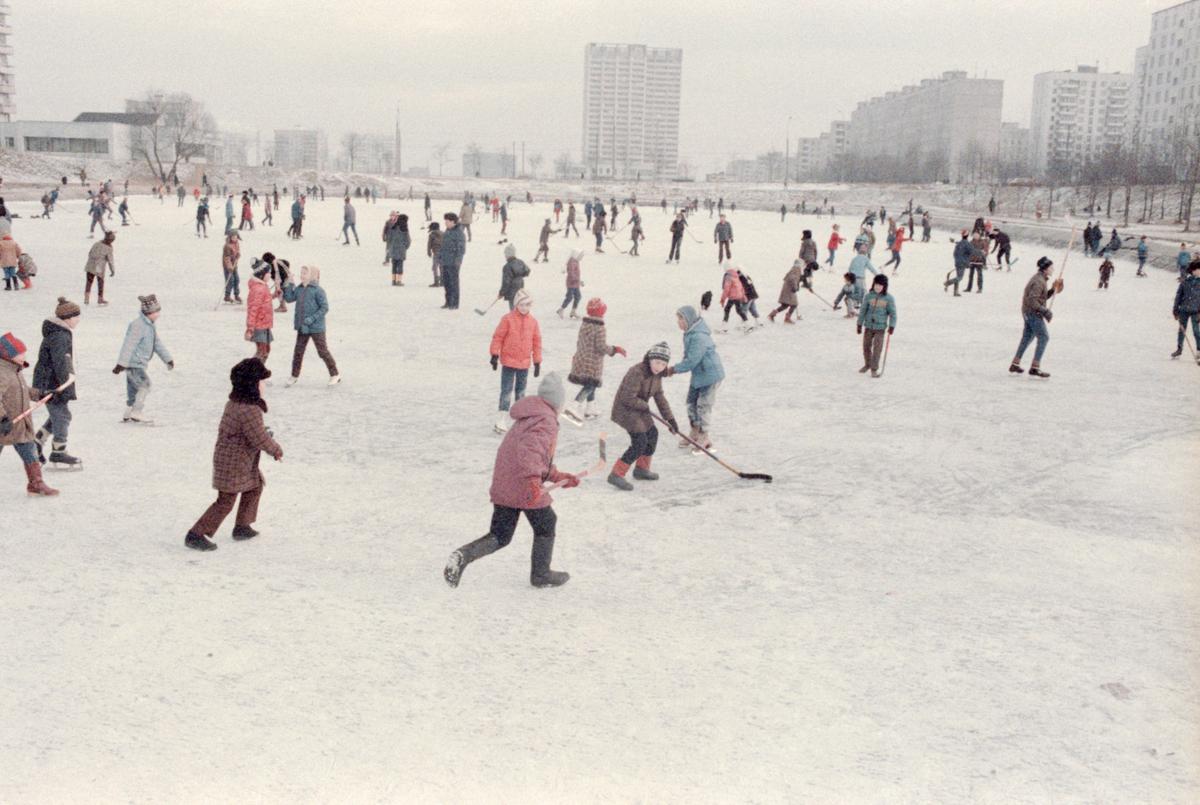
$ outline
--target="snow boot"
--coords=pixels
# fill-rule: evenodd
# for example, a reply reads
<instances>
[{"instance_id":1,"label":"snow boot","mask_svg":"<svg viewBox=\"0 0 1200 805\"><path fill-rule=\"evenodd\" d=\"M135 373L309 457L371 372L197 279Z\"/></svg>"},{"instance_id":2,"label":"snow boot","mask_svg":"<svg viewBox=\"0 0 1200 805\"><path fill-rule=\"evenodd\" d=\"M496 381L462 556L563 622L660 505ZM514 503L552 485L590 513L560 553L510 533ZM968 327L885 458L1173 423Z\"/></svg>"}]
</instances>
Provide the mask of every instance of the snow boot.
<instances>
[{"instance_id":1,"label":"snow boot","mask_svg":"<svg viewBox=\"0 0 1200 805\"><path fill-rule=\"evenodd\" d=\"M185 537L184 545L188 548L201 551L207 551L216 550L218 546L209 537L192 531L188 531Z\"/></svg>"},{"instance_id":2,"label":"snow boot","mask_svg":"<svg viewBox=\"0 0 1200 805\"><path fill-rule=\"evenodd\" d=\"M66 443L53 442L49 460L52 465L61 465L73 469L82 467L82 463L80 459L71 455L66 452ZM41 451L41 447L39 443L39 455Z\"/></svg>"},{"instance_id":3,"label":"snow boot","mask_svg":"<svg viewBox=\"0 0 1200 805\"><path fill-rule=\"evenodd\" d=\"M1182 347L1178 347L1175 351L1171 353L1170 357L1173 359L1178 358L1182 355Z\"/></svg>"},{"instance_id":4,"label":"snow boot","mask_svg":"<svg viewBox=\"0 0 1200 805\"><path fill-rule=\"evenodd\" d=\"M621 490L626 491L631 491L634 487L624 477L629 469L629 465L621 460L614 462L613 468L607 479L608 483Z\"/></svg>"},{"instance_id":5,"label":"snow boot","mask_svg":"<svg viewBox=\"0 0 1200 805\"><path fill-rule=\"evenodd\" d=\"M641 456L636 460L633 472L633 477L638 480L645 481L655 481L659 479L659 475L650 470L652 457L648 456Z\"/></svg>"},{"instance_id":6,"label":"snow boot","mask_svg":"<svg viewBox=\"0 0 1200 805\"><path fill-rule=\"evenodd\" d=\"M45 484L42 477L42 465L36 462L25 465L25 469L28 481L27 486L27 494L31 496L55 496L59 494L58 490L52 488Z\"/></svg>"},{"instance_id":7,"label":"snow boot","mask_svg":"<svg viewBox=\"0 0 1200 805\"><path fill-rule=\"evenodd\" d=\"M792 317L792 311L788 310L785 314L784 323L787 324L794 324L797 322Z\"/></svg>"},{"instance_id":8,"label":"snow boot","mask_svg":"<svg viewBox=\"0 0 1200 805\"><path fill-rule=\"evenodd\" d=\"M258 536L259 532L248 525L235 525L232 534L232 539L239 541L247 540Z\"/></svg>"},{"instance_id":9,"label":"snow boot","mask_svg":"<svg viewBox=\"0 0 1200 805\"><path fill-rule=\"evenodd\" d=\"M1015 360L1010 366L1008 371L1011 373L1021 374L1025 372Z\"/></svg>"},{"instance_id":10,"label":"snow boot","mask_svg":"<svg viewBox=\"0 0 1200 805\"><path fill-rule=\"evenodd\" d=\"M870 368L868 364L864 364L857 372L865 374L869 369Z\"/></svg>"},{"instance_id":11,"label":"snow boot","mask_svg":"<svg viewBox=\"0 0 1200 805\"><path fill-rule=\"evenodd\" d=\"M530 581L532 586L541 588L562 586L569 580L569 574L565 572L554 571L550 569L555 539L554 535L535 535L531 559L531 572Z\"/></svg>"},{"instance_id":12,"label":"snow boot","mask_svg":"<svg viewBox=\"0 0 1200 805\"><path fill-rule=\"evenodd\" d=\"M501 546L498 539L490 533L452 552L443 571L444 578L448 585L453 588L458 586L463 571L467 565L476 560L499 550Z\"/></svg>"}]
</instances>

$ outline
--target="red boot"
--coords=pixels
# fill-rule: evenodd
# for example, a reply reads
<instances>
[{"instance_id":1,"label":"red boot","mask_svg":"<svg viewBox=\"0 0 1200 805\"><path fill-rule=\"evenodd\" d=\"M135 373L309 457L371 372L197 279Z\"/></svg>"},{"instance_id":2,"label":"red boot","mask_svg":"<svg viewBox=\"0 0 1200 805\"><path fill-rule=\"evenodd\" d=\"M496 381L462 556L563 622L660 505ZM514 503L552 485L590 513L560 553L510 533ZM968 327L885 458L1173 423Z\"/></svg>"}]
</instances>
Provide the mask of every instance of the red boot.
<instances>
[{"instance_id":1,"label":"red boot","mask_svg":"<svg viewBox=\"0 0 1200 805\"><path fill-rule=\"evenodd\" d=\"M27 493L31 496L55 496L59 494L58 490L52 488L45 484L42 477L42 467L38 462L25 465L28 482L27 487Z\"/></svg>"},{"instance_id":2,"label":"red boot","mask_svg":"<svg viewBox=\"0 0 1200 805\"><path fill-rule=\"evenodd\" d=\"M633 485L626 480L624 476L629 471L629 464L621 460L617 460L614 464L611 472L607 479L608 483L624 491L629 491L633 489Z\"/></svg>"},{"instance_id":3,"label":"red boot","mask_svg":"<svg viewBox=\"0 0 1200 805\"><path fill-rule=\"evenodd\" d=\"M636 461L632 476L636 479L646 481L654 481L659 479L659 474L650 471L652 456L641 456Z\"/></svg>"}]
</instances>

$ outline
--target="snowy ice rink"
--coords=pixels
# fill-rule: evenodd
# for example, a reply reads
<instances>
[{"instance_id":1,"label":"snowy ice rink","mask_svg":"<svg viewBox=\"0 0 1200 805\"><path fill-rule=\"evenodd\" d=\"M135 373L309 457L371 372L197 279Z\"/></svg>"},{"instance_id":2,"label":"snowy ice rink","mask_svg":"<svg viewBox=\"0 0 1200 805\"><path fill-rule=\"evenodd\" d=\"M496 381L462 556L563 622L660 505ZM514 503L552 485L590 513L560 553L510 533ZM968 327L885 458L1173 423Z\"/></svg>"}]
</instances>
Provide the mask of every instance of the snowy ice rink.
<instances>
[{"instance_id":1,"label":"snowy ice rink","mask_svg":"<svg viewBox=\"0 0 1200 805\"><path fill-rule=\"evenodd\" d=\"M717 400L713 438L721 455L741 470L774 473L774 485L745 481L663 439L655 465L663 479L622 494L597 478L555 496L560 529L554 564L573 578L557 591L528 586L530 534L524 520L511 547L470 567L455 591L440 576L448 552L487 531L498 376L488 367L488 341L502 306L476 317L500 286L499 225L479 214L462 272L462 310L444 312L425 257L420 200L402 203L415 235L403 288L390 287L379 230L394 202L356 203L362 247L340 245L341 202L310 203L304 241L286 240L288 198L271 228L244 235L243 297L251 256L270 249L294 265L319 264L330 301L328 337L345 382L333 390L311 348L299 386L283 388L294 337L290 314L277 316L269 421L286 457L262 462L267 479L256 540L233 544L228 519L210 555L185 550L182 536L211 500L211 453L233 363L249 354L242 308L220 307L221 200L213 199L214 236L193 237L193 207L132 198L137 225L119 229L109 308L86 307L76 337L78 396L70 446L87 470L46 473L61 498L26 499L20 465L10 449L0 456L3 534L0 706L0 799L7 801L226 801L625 802L1192 801L1200 787L1200 550L1197 546L1200 367L1166 357L1174 347L1171 274L1135 279L1132 262L1120 260L1109 292L1096 291L1098 261L1071 255L1040 381L1005 371L1021 332L1020 293L1042 251L1016 242L1013 273L987 273L985 293L956 299L941 290L952 249L942 228L930 244L908 243L892 286L900 316L883 379L865 378L854 324L802 293L802 323L716 337L728 376ZM643 257L591 253L590 237L552 240L551 263L533 265L537 232L551 205L514 203L509 235L527 264L549 369L568 372L577 325L556 318L568 248L585 248L583 296L607 301L608 339L631 353L608 361L600 398L606 414L624 369L657 340L683 352L673 310L720 286L708 213L696 216L681 266L664 265L670 216L646 204ZM34 291L0 295L0 332L12 330L35 351L58 294L82 303L87 221L82 204L70 202L50 221L16 220L13 234L41 267ZM764 318L809 226L824 251L831 219L737 211L733 255L757 283ZM159 330L178 366L151 365L150 428L121 425L125 381L110 374L139 293L162 300ZM579 470L594 461L597 432L608 430L610 461L628 444L608 419L560 431L558 465ZM832 300L852 253L847 244L815 289ZM687 377L665 381L681 420ZM851 238L862 211L838 219Z\"/></svg>"}]
</instances>

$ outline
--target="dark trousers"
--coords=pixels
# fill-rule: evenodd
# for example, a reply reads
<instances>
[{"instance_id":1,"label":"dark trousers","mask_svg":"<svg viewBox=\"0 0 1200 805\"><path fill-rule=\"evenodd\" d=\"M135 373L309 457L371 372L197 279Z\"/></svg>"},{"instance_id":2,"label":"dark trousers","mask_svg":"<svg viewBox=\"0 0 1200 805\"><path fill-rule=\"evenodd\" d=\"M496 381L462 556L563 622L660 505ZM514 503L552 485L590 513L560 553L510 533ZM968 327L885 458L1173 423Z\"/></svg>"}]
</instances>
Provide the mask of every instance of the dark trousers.
<instances>
[{"instance_id":1,"label":"dark trousers","mask_svg":"<svg viewBox=\"0 0 1200 805\"><path fill-rule=\"evenodd\" d=\"M104 290L105 278L103 274L94 274L88 273L86 277L85 294L89 294L93 284L94 279L98 289L98 298L102 300L104 297Z\"/></svg>"},{"instance_id":2,"label":"dark trousers","mask_svg":"<svg viewBox=\"0 0 1200 805\"><path fill-rule=\"evenodd\" d=\"M969 268L968 285L966 291L970 293L976 281L978 282L978 290L982 292L983 286L983 274L986 266L976 264L971 264Z\"/></svg>"},{"instance_id":3,"label":"dark trousers","mask_svg":"<svg viewBox=\"0 0 1200 805\"><path fill-rule=\"evenodd\" d=\"M875 371L878 371L883 350L885 335L886 330L879 330L865 329L863 335L863 345L864 365Z\"/></svg>"},{"instance_id":4,"label":"dark trousers","mask_svg":"<svg viewBox=\"0 0 1200 805\"><path fill-rule=\"evenodd\" d=\"M459 306L459 279L460 265L443 265L441 271L446 306L451 309L457 309Z\"/></svg>"},{"instance_id":5,"label":"dark trousers","mask_svg":"<svg viewBox=\"0 0 1200 805\"><path fill-rule=\"evenodd\" d=\"M338 374L336 363L327 346L326 334L324 332L310 334L298 333L293 355L291 373L293 377L299 377L303 360L309 340L313 341L319 356L325 363L331 377Z\"/></svg>"},{"instance_id":6,"label":"dark trousers","mask_svg":"<svg viewBox=\"0 0 1200 805\"><path fill-rule=\"evenodd\" d=\"M722 240L718 242L718 263L723 259L731 259L731 255L730 242Z\"/></svg>"},{"instance_id":7,"label":"dark trousers","mask_svg":"<svg viewBox=\"0 0 1200 805\"><path fill-rule=\"evenodd\" d=\"M644 456L652 456L655 452L658 440L658 429L652 425L650 431L639 433L630 432L631 444L621 456L621 461L631 465Z\"/></svg>"},{"instance_id":8,"label":"dark trousers","mask_svg":"<svg viewBox=\"0 0 1200 805\"><path fill-rule=\"evenodd\" d=\"M748 320L746 313L746 303L730 299L725 303L723 322L728 323L730 311L735 309L743 322Z\"/></svg>"},{"instance_id":9,"label":"dark trousers","mask_svg":"<svg viewBox=\"0 0 1200 805\"><path fill-rule=\"evenodd\" d=\"M556 514L551 507L532 509L517 509L494 504L494 509L489 534L497 539L500 548L507 546L512 540L520 516L523 512L533 530L535 537L555 538Z\"/></svg>"},{"instance_id":10,"label":"dark trousers","mask_svg":"<svg viewBox=\"0 0 1200 805\"><path fill-rule=\"evenodd\" d=\"M672 238L668 260L676 260L680 259L680 254L682 238L680 235Z\"/></svg>"},{"instance_id":11,"label":"dark trousers","mask_svg":"<svg viewBox=\"0 0 1200 805\"><path fill-rule=\"evenodd\" d=\"M214 535L233 508L239 493L218 491L217 499L204 513L191 529L195 533L210 536ZM262 493L262 487L240 493L241 498L234 524L240 526L249 526L256 521L259 501Z\"/></svg>"}]
</instances>

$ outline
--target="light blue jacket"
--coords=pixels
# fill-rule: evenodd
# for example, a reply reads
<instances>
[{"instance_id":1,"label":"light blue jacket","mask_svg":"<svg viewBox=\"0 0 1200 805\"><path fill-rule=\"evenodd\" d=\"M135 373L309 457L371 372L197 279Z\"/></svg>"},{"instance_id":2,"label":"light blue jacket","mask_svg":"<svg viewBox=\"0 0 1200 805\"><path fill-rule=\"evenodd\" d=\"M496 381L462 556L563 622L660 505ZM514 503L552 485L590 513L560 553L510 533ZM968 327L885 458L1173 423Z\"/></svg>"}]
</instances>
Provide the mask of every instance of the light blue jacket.
<instances>
[{"instance_id":1,"label":"light blue jacket","mask_svg":"<svg viewBox=\"0 0 1200 805\"><path fill-rule=\"evenodd\" d=\"M157 339L156 326L145 314L141 314L128 325L124 341L117 362L120 366L145 370L152 356L156 354L165 363L171 363L173 358L163 342Z\"/></svg>"},{"instance_id":2,"label":"light blue jacket","mask_svg":"<svg viewBox=\"0 0 1200 805\"><path fill-rule=\"evenodd\" d=\"M876 268L872 265L869 258L864 254L857 254L852 260L847 271L854 274L860 284L864 279L868 270L873 276L879 273Z\"/></svg>"},{"instance_id":3,"label":"light blue jacket","mask_svg":"<svg viewBox=\"0 0 1200 805\"><path fill-rule=\"evenodd\" d=\"M682 373L691 372L690 388L705 388L723 380L725 374L709 328L693 307L685 306L678 309L677 313L683 317L688 326L683 336L684 346L684 357L673 368L673 373Z\"/></svg>"},{"instance_id":4,"label":"light blue jacket","mask_svg":"<svg viewBox=\"0 0 1200 805\"><path fill-rule=\"evenodd\" d=\"M877 331L895 327L897 320L896 306L893 295L887 293L879 294L872 289L866 296L858 315L857 324L871 330Z\"/></svg>"},{"instance_id":5,"label":"light blue jacket","mask_svg":"<svg viewBox=\"0 0 1200 805\"><path fill-rule=\"evenodd\" d=\"M329 309L326 294L317 282L310 280L306 285L296 286L290 282L285 285L283 291L284 299L290 303L295 303L294 316L294 329L301 334L325 333L325 316Z\"/></svg>"},{"instance_id":6,"label":"light blue jacket","mask_svg":"<svg viewBox=\"0 0 1200 805\"><path fill-rule=\"evenodd\" d=\"M234 215L234 207L232 198L227 198L225 205L225 214L227 218L232 218Z\"/></svg>"}]
</instances>

